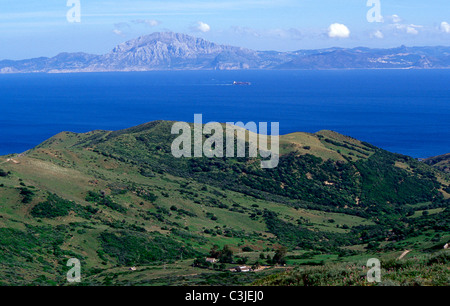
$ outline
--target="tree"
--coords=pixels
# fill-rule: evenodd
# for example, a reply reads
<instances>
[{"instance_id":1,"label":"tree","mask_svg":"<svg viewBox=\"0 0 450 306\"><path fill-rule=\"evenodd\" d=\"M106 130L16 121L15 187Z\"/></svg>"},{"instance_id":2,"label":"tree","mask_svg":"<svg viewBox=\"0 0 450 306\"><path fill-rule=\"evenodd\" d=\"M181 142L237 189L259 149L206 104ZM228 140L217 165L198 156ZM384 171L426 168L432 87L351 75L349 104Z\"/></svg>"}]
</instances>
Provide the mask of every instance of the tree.
<instances>
[{"instance_id":1,"label":"tree","mask_svg":"<svg viewBox=\"0 0 450 306\"><path fill-rule=\"evenodd\" d=\"M222 263L232 263L233 261L233 251L230 249L228 245L225 245L221 251L219 248L219 247L220 246L214 245L211 249L209 254L211 258L215 258L219 260Z\"/></svg>"},{"instance_id":2,"label":"tree","mask_svg":"<svg viewBox=\"0 0 450 306\"><path fill-rule=\"evenodd\" d=\"M220 256L221 254L221 250L220 252L219 247L218 245L214 245L211 249L209 254L211 258L214 258L218 259Z\"/></svg>"},{"instance_id":3,"label":"tree","mask_svg":"<svg viewBox=\"0 0 450 306\"><path fill-rule=\"evenodd\" d=\"M247 263L248 259L248 257L240 257L237 261L237 263L241 265L245 265Z\"/></svg>"},{"instance_id":4,"label":"tree","mask_svg":"<svg viewBox=\"0 0 450 306\"><path fill-rule=\"evenodd\" d=\"M379 248L380 247L380 243L375 241L370 241L372 242L369 242L367 247L366 248L370 250L375 250Z\"/></svg>"},{"instance_id":5,"label":"tree","mask_svg":"<svg viewBox=\"0 0 450 306\"><path fill-rule=\"evenodd\" d=\"M225 263L232 263L233 261L233 251L227 246L229 245L225 245L222 250L219 258L220 262Z\"/></svg>"},{"instance_id":6,"label":"tree","mask_svg":"<svg viewBox=\"0 0 450 306\"><path fill-rule=\"evenodd\" d=\"M287 249L286 247L282 247L276 251L273 257L272 262L276 264L285 264L286 262L285 257L287 253Z\"/></svg>"},{"instance_id":7,"label":"tree","mask_svg":"<svg viewBox=\"0 0 450 306\"><path fill-rule=\"evenodd\" d=\"M211 265L211 263L206 261L206 259L202 257L201 257L194 259L194 267L207 268L209 268Z\"/></svg>"},{"instance_id":8,"label":"tree","mask_svg":"<svg viewBox=\"0 0 450 306\"><path fill-rule=\"evenodd\" d=\"M252 265L251 269L253 270L256 270L260 268L262 265L263 264L259 261L257 261Z\"/></svg>"}]
</instances>

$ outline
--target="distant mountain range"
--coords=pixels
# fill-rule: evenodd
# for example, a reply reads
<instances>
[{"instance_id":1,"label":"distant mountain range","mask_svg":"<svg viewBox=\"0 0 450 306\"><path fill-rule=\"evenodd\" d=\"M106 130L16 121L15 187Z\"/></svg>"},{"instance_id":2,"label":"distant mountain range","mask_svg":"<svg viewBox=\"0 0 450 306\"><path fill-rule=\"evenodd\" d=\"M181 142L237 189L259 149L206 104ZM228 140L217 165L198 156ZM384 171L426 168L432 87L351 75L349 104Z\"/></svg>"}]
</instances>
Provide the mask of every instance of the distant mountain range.
<instances>
[{"instance_id":1,"label":"distant mountain range","mask_svg":"<svg viewBox=\"0 0 450 306\"><path fill-rule=\"evenodd\" d=\"M160 70L227 70L250 69L437 69L450 68L450 47L408 47L404 46L390 49L373 49L360 47L351 49L341 48L333 48L314 50L301 50L292 52L258 51L237 47L218 44L183 34L167 32L165 33L155 33L130 40L115 47L110 53L102 55L95 55L83 53L63 53L51 58L44 57L22 60L6 60L0 61L0 73L26 73L39 72L52 73L75 72L141 71Z\"/></svg>"}]
</instances>

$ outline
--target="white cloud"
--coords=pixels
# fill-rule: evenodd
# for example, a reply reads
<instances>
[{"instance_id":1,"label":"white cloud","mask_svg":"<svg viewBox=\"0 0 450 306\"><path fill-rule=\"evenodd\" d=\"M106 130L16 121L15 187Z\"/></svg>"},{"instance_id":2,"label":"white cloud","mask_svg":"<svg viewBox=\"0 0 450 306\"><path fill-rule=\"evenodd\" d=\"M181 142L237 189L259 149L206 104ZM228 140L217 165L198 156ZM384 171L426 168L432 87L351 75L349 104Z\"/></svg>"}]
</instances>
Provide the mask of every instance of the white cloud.
<instances>
[{"instance_id":1,"label":"white cloud","mask_svg":"<svg viewBox=\"0 0 450 306\"><path fill-rule=\"evenodd\" d=\"M406 33L414 35L417 35L419 33L416 28L411 26L407 26L406 29Z\"/></svg>"},{"instance_id":2,"label":"white cloud","mask_svg":"<svg viewBox=\"0 0 450 306\"><path fill-rule=\"evenodd\" d=\"M113 32L115 34L120 36L124 36L123 32L122 31L118 29L114 29Z\"/></svg>"},{"instance_id":3,"label":"white cloud","mask_svg":"<svg viewBox=\"0 0 450 306\"><path fill-rule=\"evenodd\" d=\"M424 26L411 24L410 25L404 24L395 24L394 27L398 30L404 32L408 34L415 35L419 34L419 33L418 29L423 27Z\"/></svg>"},{"instance_id":4,"label":"white cloud","mask_svg":"<svg viewBox=\"0 0 450 306\"><path fill-rule=\"evenodd\" d=\"M203 32L209 32L211 28L210 27L209 25L203 22L200 21L197 23L196 30Z\"/></svg>"},{"instance_id":5,"label":"white cloud","mask_svg":"<svg viewBox=\"0 0 450 306\"><path fill-rule=\"evenodd\" d=\"M150 27L155 27L161 24L161 22L157 20L140 19L131 21L137 24L144 24Z\"/></svg>"},{"instance_id":6,"label":"white cloud","mask_svg":"<svg viewBox=\"0 0 450 306\"><path fill-rule=\"evenodd\" d=\"M328 36L331 38L348 38L350 35L350 31L347 26L343 25L345 24L333 23L335 24L331 24L328 29Z\"/></svg>"},{"instance_id":7,"label":"white cloud","mask_svg":"<svg viewBox=\"0 0 450 306\"><path fill-rule=\"evenodd\" d=\"M394 15L388 16L386 18L387 21L393 23L399 23L403 21L404 20L397 15L395 13Z\"/></svg>"},{"instance_id":8,"label":"white cloud","mask_svg":"<svg viewBox=\"0 0 450 306\"><path fill-rule=\"evenodd\" d=\"M450 24L447 22L442 22L440 26L440 30L445 33L450 33Z\"/></svg>"},{"instance_id":9,"label":"white cloud","mask_svg":"<svg viewBox=\"0 0 450 306\"><path fill-rule=\"evenodd\" d=\"M420 28L424 28L424 26L404 23L403 19L397 15L395 13L394 15L386 16L385 19L389 24L389 28L395 30L393 31L402 32L411 35L417 35L419 34L419 30Z\"/></svg>"},{"instance_id":10,"label":"white cloud","mask_svg":"<svg viewBox=\"0 0 450 306\"><path fill-rule=\"evenodd\" d=\"M376 37L374 38L382 39L384 38L384 34L379 30L376 31L371 34L371 37Z\"/></svg>"}]
</instances>

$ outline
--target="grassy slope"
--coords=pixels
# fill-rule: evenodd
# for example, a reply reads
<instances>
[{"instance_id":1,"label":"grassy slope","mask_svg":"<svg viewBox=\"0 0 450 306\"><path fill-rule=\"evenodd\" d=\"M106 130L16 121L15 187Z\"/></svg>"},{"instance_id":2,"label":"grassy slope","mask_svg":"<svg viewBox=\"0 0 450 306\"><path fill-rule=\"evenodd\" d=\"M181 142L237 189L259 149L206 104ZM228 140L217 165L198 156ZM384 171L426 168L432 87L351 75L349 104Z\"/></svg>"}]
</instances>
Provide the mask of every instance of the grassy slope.
<instances>
[{"instance_id":1,"label":"grassy slope","mask_svg":"<svg viewBox=\"0 0 450 306\"><path fill-rule=\"evenodd\" d=\"M449 153L447 154L446 154L438 156L425 159L424 162L429 165L431 165L447 173L449 173L450 171L450 153Z\"/></svg>"},{"instance_id":2,"label":"grassy slope","mask_svg":"<svg viewBox=\"0 0 450 306\"><path fill-rule=\"evenodd\" d=\"M321 247L315 254L300 246L290 248L288 264L339 260L356 253L364 256L367 243L379 236L332 246L327 241L360 234L360 227L373 227L378 221L379 211L372 207L383 207L383 212L396 213L404 207L411 207L411 218L421 220L422 210L430 210L430 216L446 207L434 207L403 195L401 189L396 189L396 179L406 179L406 192L415 189L423 191L430 203L436 203L436 189L443 190L450 183L444 174L406 157L388 154L366 143L329 131L322 131L315 134L297 133L282 136L280 141L282 158L278 172L270 171L268 177L254 166L254 160L232 159L215 163L208 160L175 160L170 154L170 144L173 138L170 132L171 122L154 122L118 132L94 131L86 134L60 133L26 154L0 159L0 168L12 173L0 179L0 231L18 238L0 243L0 247L7 256L0 257L0 270L5 276L0 281L7 284L43 283L64 284L65 260L75 256L83 261L85 283L122 284L187 284L248 283L267 274L278 272L275 268L257 274L231 277L221 272L190 267L195 254L207 254L212 245L229 245L236 253L249 258L250 263L257 261L261 252L272 257L275 249L294 241L309 239ZM75 203L69 214L55 218L37 218L32 215L33 208L47 199L49 192ZM450 237L440 229L440 241L430 241L438 230L431 229L422 235L393 242L401 248L410 247L420 250L434 247ZM379 172L364 179L365 166L371 162L376 166L395 167L402 177L391 178ZM125 209L121 212L99 203L87 202L86 197L89 191L100 192ZM156 251L145 249L145 244L156 244L165 237L166 255L149 260ZM378 188L395 189L395 196L374 197L372 191ZM142 237L123 248L114 242L121 237ZM279 228L291 228L299 235L288 238ZM33 192L32 201L24 204L24 188ZM370 181L377 174L384 181L382 185ZM339 197L337 204L329 205L327 198ZM105 233L112 234L113 240L101 240ZM250 247L255 252L241 253L244 246ZM95 214L86 213L88 207L99 209ZM128 271L130 265L138 265L138 271ZM342 250L358 250L346 255ZM403 203L390 203L391 198ZM311 198L310 190L318 193ZM389 223L383 230L389 231Z\"/></svg>"}]
</instances>

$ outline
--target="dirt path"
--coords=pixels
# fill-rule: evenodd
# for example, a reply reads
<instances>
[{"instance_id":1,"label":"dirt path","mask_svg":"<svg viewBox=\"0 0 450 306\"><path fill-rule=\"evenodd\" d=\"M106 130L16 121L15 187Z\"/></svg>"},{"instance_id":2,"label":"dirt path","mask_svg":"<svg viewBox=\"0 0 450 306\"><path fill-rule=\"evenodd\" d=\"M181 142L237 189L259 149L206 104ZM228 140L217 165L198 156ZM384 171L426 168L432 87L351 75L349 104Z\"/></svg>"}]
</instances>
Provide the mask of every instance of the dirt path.
<instances>
[{"instance_id":1,"label":"dirt path","mask_svg":"<svg viewBox=\"0 0 450 306\"><path fill-rule=\"evenodd\" d=\"M7 160L6 158L6 161L0 163L0 164L4 164L10 162L14 163L15 164L19 164L20 162L12 158L8 158Z\"/></svg>"},{"instance_id":2,"label":"dirt path","mask_svg":"<svg viewBox=\"0 0 450 306\"><path fill-rule=\"evenodd\" d=\"M400 256L399 258L398 256L398 260L400 260L406 256L410 251L411 253L411 250L405 250Z\"/></svg>"}]
</instances>

